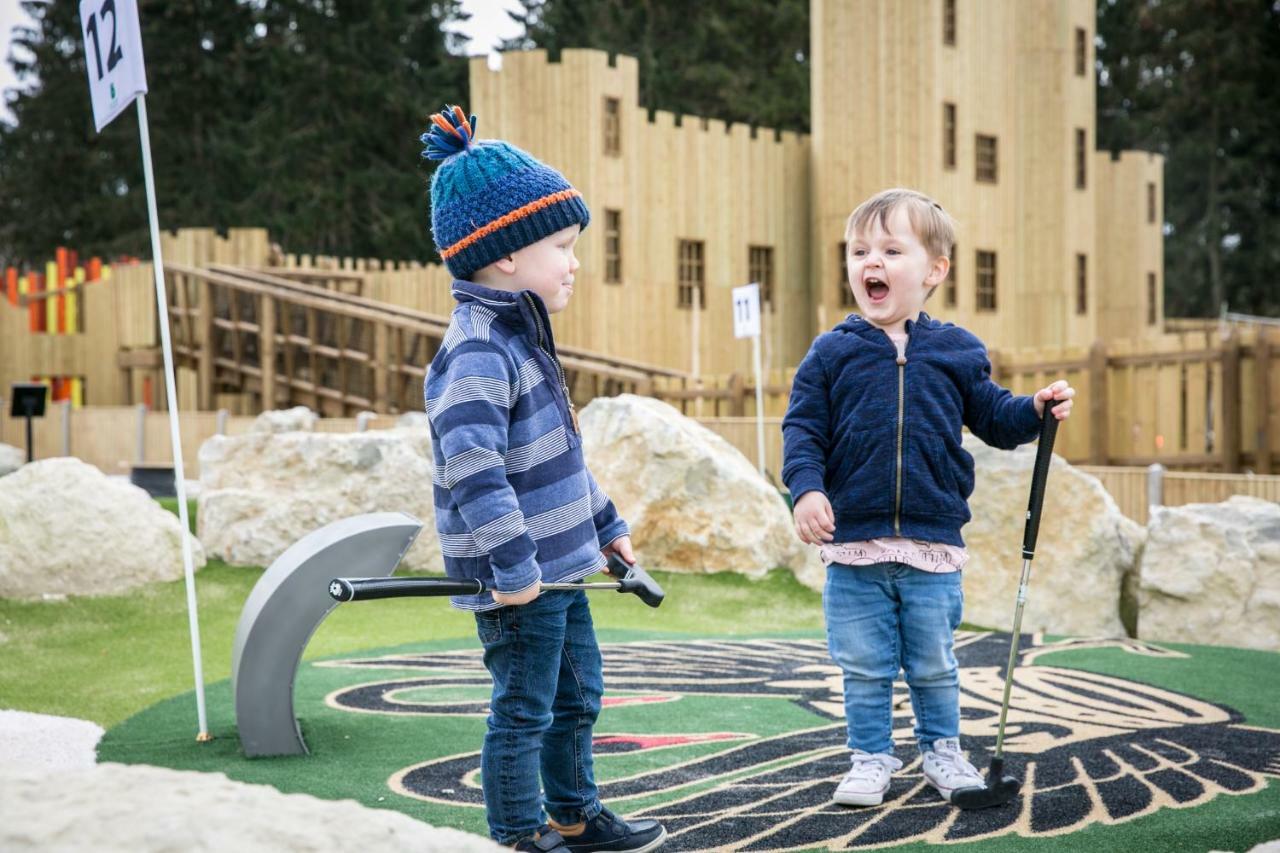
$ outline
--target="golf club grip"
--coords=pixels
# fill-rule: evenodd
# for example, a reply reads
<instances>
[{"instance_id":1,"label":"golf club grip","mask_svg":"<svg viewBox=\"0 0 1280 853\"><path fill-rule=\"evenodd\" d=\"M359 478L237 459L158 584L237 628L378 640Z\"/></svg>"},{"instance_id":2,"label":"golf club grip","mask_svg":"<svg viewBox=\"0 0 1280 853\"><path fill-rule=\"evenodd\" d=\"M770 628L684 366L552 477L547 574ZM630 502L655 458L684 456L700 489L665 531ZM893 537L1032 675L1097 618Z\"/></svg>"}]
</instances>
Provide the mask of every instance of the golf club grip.
<instances>
[{"instance_id":1,"label":"golf club grip","mask_svg":"<svg viewBox=\"0 0 1280 853\"><path fill-rule=\"evenodd\" d=\"M1058 425L1058 421L1051 410L1056 401L1046 401L1042 420L1038 446L1035 460L1022 549L1024 560L1033 558L1037 538L1045 489Z\"/></svg>"},{"instance_id":2,"label":"golf club grip","mask_svg":"<svg viewBox=\"0 0 1280 853\"><path fill-rule=\"evenodd\" d=\"M336 578L330 583L329 593L336 600L342 602L404 597L447 596L478 594L485 590L485 584L477 579L464 580L444 578L394 578L373 577L369 578Z\"/></svg>"}]
</instances>

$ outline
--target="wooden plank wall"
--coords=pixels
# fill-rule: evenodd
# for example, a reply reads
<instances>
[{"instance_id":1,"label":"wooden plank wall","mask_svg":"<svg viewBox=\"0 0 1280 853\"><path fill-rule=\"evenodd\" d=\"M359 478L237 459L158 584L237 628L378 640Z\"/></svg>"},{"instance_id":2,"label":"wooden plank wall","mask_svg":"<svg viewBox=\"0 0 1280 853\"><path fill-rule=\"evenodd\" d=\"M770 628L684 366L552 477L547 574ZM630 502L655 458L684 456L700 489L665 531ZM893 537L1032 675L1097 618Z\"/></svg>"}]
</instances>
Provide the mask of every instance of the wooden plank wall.
<instances>
[{"instance_id":1,"label":"wooden plank wall","mask_svg":"<svg viewBox=\"0 0 1280 853\"><path fill-rule=\"evenodd\" d=\"M929 312L969 328L995 349L1079 345L1115 336L1109 326L1127 304L1145 299L1145 270L1153 267L1162 281L1160 224L1146 222L1146 181L1153 180L1162 195L1162 157L1126 152L1124 163L1101 162L1096 148L1094 57L1095 3L1091 0L1024 0L1014 3L955 3L955 41L949 45L943 38L943 3L882 0L813 0L810 5L811 26L813 190L810 247L813 264L811 299L818 315L817 329L829 328L849 310L839 302L843 285L838 248L849 212L872 194L895 185L916 188L934 197L959 221L955 306L935 295ZM995 311L977 310L975 252L980 249L997 253L997 297ZM976 180L976 136L997 139L997 176L994 183ZM944 103L955 106L955 165L944 162ZM1082 312L1076 302L1076 255L1086 256L1086 301ZM1084 187L1076 186L1076 131L1084 130L1086 146ZM1075 31L1083 30L1086 50L1084 74L1075 71ZM1137 338L1160 330L1129 326L1122 335ZM850 63L850 45L857 44L859 61Z\"/></svg>"},{"instance_id":2,"label":"wooden plank wall","mask_svg":"<svg viewBox=\"0 0 1280 853\"><path fill-rule=\"evenodd\" d=\"M557 339L587 349L685 371L693 371L695 337L699 372L711 375L751 369L750 341L733 339L730 288L749 282L749 245L773 247L775 300L764 316L764 362L777 369L798 363L811 340L814 320L807 297L810 268L807 241L810 170L808 138L788 129L774 130L662 112L650 115L638 100L638 64L634 58L589 50L564 50L557 62L548 62L545 50L504 53L502 70L489 70L484 57L471 60L471 108L479 117L482 136L506 139L560 169L583 194L594 216L580 243L580 287L571 308L555 319ZM705 311L677 307L678 242L683 239L704 242ZM622 282L604 283L604 227L606 209L621 213ZM603 113L606 97L620 103L619 153L605 153Z\"/></svg>"}]
</instances>

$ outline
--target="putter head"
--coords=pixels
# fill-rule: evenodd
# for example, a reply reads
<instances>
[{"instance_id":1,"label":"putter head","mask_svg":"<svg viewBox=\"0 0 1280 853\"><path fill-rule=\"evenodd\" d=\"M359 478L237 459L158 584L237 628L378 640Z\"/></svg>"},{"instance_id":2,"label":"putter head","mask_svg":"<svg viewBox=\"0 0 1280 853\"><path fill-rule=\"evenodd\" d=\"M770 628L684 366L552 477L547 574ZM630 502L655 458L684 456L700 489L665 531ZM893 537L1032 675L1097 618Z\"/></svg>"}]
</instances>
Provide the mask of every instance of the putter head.
<instances>
[{"instance_id":1,"label":"putter head","mask_svg":"<svg viewBox=\"0 0 1280 853\"><path fill-rule=\"evenodd\" d=\"M608 562L608 572L619 579L619 593L634 593L646 604L653 608L659 607L665 597L665 592L656 581L637 565L628 565L616 555L611 555Z\"/></svg>"},{"instance_id":2,"label":"putter head","mask_svg":"<svg viewBox=\"0 0 1280 853\"><path fill-rule=\"evenodd\" d=\"M961 809L969 810L993 807L1003 805L1016 799L1020 791L1021 780L1003 774L1003 758L993 758L985 786L960 789L952 792L951 803Z\"/></svg>"}]
</instances>

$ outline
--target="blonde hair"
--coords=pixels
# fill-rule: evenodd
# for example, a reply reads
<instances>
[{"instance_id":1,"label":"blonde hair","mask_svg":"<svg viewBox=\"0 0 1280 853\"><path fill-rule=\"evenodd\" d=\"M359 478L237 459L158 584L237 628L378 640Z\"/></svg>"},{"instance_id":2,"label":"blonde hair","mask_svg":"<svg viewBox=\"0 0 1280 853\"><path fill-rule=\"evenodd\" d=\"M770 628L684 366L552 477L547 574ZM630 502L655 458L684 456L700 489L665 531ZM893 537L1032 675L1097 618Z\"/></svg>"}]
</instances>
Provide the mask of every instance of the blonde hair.
<instances>
[{"instance_id":1,"label":"blonde hair","mask_svg":"<svg viewBox=\"0 0 1280 853\"><path fill-rule=\"evenodd\" d=\"M872 222L877 221L884 230L888 231L888 219L899 207L905 207L914 233L932 257L944 256L949 258L955 246L956 222L937 202L922 193L908 189L896 188L882 191L863 202L852 213L848 219L845 231L845 242L852 242L855 236L868 230Z\"/></svg>"},{"instance_id":2,"label":"blonde hair","mask_svg":"<svg viewBox=\"0 0 1280 853\"><path fill-rule=\"evenodd\" d=\"M888 232L888 219L899 207L905 207L910 224L915 234L932 258L945 257L949 260L955 245L956 221L936 201L920 192L908 189L896 188L882 191L863 202L851 214L846 224L845 235L846 246L852 243L856 235L867 231L873 221L877 221L882 229ZM927 294L926 301L931 298L938 289L938 285L934 285Z\"/></svg>"}]
</instances>

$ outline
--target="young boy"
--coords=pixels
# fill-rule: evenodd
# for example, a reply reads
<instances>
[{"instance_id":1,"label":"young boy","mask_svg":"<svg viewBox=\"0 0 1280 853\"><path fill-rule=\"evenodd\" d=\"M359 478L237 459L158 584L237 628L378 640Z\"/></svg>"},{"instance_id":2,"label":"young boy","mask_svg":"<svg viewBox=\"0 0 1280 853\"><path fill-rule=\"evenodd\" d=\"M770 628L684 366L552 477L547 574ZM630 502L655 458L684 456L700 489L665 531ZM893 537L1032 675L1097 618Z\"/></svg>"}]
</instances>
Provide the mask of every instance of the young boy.
<instances>
[{"instance_id":1,"label":"young boy","mask_svg":"<svg viewBox=\"0 0 1280 853\"><path fill-rule=\"evenodd\" d=\"M649 851L660 846L667 832L656 820L625 822L600 804L593 775L592 730L601 707L602 665L585 591L540 593L540 582L572 582L601 570L610 554L634 563L628 528L585 467L576 417L548 318L568 306L578 265L573 247L590 214L580 195L560 173L506 142L474 139L475 117L448 105L423 137L426 157L442 161L431 181L432 228L436 245L452 276L456 304L448 330L425 378L425 396L433 443L435 520L449 577L482 579L493 592L453 598L454 606L473 611L494 689L482 753L482 778L490 833L496 841L526 852Z\"/></svg>"},{"instance_id":2,"label":"young boy","mask_svg":"<svg viewBox=\"0 0 1280 853\"><path fill-rule=\"evenodd\" d=\"M1036 438L1045 402L1059 400L1052 413L1061 420L1069 415L1075 390L1060 380L1028 397L1015 397L992 381L985 347L972 333L924 314L923 304L948 274L955 222L935 201L917 192L898 189L879 193L853 211L846 228L848 281L860 311L817 339L797 371L785 420L783 478L795 500L794 522L801 540L818 546L828 570L823 603L830 653L842 670L851 767L833 796L838 804L879 805L902 762L892 754L892 683L902 669L909 687L924 778L949 802L954 791L984 784L984 778L960 751L958 675L952 636L960 622L963 598L960 571L967 559L959 529L971 518L966 501L974 486L973 458L961 447L961 426L993 446L1010 449Z\"/></svg>"}]
</instances>

